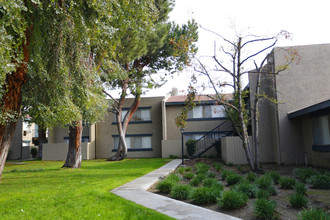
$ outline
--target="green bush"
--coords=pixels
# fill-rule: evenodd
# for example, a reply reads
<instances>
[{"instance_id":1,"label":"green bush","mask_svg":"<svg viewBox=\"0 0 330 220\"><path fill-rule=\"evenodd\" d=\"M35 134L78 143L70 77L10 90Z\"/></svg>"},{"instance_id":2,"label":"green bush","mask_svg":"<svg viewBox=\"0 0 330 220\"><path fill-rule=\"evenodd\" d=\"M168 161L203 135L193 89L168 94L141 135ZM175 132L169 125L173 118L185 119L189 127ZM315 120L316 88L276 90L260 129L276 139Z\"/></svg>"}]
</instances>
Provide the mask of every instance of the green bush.
<instances>
[{"instance_id":1,"label":"green bush","mask_svg":"<svg viewBox=\"0 0 330 220\"><path fill-rule=\"evenodd\" d=\"M220 195L220 192L222 192L224 188L224 186L219 182L214 183L211 187L211 189L218 195Z\"/></svg>"},{"instance_id":2,"label":"green bush","mask_svg":"<svg viewBox=\"0 0 330 220\"><path fill-rule=\"evenodd\" d=\"M185 168L185 172L190 172L192 169L192 167L188 166L186 167Z\"/></svg>"},{"instance_id":3,"label":"green bush","mask_svg":"<svg viewBox=\"0 0 330 220\"><path fill-rule=\"evenodd\" d=\"M177 184L176 183L172 181L168 180L164 180L160 182L156 185L156 189L162 193L167 194L171 192L173 186Z\"/></svg>"},{"instance_id":4,"label":"green bush","mask_svg":"<svg viewBox=\"0 0 330 220\"><path fill-rule=\"evenodd\" d=\"M193 190L190 196L190 198L194 204L203 205L211 204L216 202L217 200L217 196L212 189L213 188L205 187L200 187L202 188L197 188Z\"/></svg>"},{"instance_id":5,"label":"green bush","mask_svg":"<svg viewBox=\"0 0 330 220\"><path fill-rule=\"evenodd\" d=\"M176 171L177 173L182 174L185 172L185 168L183 167L179 167Z\"/></svg>"},{"instance_id":6,"label":"green bush","mask_svg":"<svg viewBox=\"0 0 330 220\"><path fill-rule=\"evenodd\" d=\"M244 167L241 165L239 165L236 167L239 172L243 172L244 171Z\"/></svg>"},{"instance_id":7,"label":"green bush","mask_svg":"<svg viewBox=\"0 0 330 220\"><path fill-rule=\"evenodd\" d=\"M294 189L297 194L300 194L305 195L306 193L306 189L305 184L299 182L298 181L295 185Z\"/></svg>"},{"instance_id":8,"label":"green bush","mask_svg":"<svg viewBox=\"0 0 330 220\"><path fill-rule=\"evenodd\" d=\"M255 198L258 191L258 190L257 186L246 181L241 181L239 184L235 185L233 189L237 191L241 192L248 196L250 198Z\"/></svg>"},{"instance_id":9,"label":"green bush","mask_svg":"<svg viewBox=\"0 0 330 220\"><path fill-rule=\"evenodd\" d=\"M304 195L295 193L296 194L291 195L289 199L291 205L295 208L299 208L306 207L308 203L308 201L306 197Z\"/></svg>"},{"instance_id":10,"label":"green bush","mask_svg":"<svg viewBox=\"0 0 330 220\"><path fill-rule=\"evenodd\" d=\"M217 174L214 172L208 172L207 175L208 178L215 178Z\"/></svg>"},{"instance_id":11,"label":"green bush","mask_svg":"<svg viewBox=\"0 0 330 220\"><path fill-rule=\"evenodd\" d=\"M169 159L178 159L179 157L175 155L170 154L169 157Z\"/></svg>"},{"instance_id":12,"label":"green bush","mask_svg":"<svg viewBox=\"0 0 330 220\"><path fill-rule=\"evenodd\" d=\"M257 178L255 182L257 186L261 189L267 190L269 187L269 186L273 185L273 179L269 176L265 175L263 176L259 176L261 177Z\"/></svg>"},{"instance_id":13,"label":"green bush","mask_svg":"<svg viewBox=\"0 0 330 220\"><path fill-rule=\"evenodd\" d=\"M184 185L178 184L173 186L171 192L171 196L175 199L182 200L186 200L188 197L192 189L191 186L187 185Z\"/></svg>"},{"instance_id":14,"label":"green bush","mask_svg":"<svg viewBox=\"0 0 330 220\"><path fill-rule=\"evenodd\" d=\"M214 169L218 172L223 170L223 165L219 163L213 163L213 165Z\"/></svg>"},{"instance_id":15,"label":"green bush","mask_svg":"<svg viewBox=\"0 0 330 220\"><path fill-rule=\"evenodd\" d=\"M284 189L293 189L296 183L296 180L294 178L288 177L282 177L279 182L280 182L281 188Z\"/></svg>"},{"instance_id":16,"label":"green bush","mask_svg":"<svg viewBox=\"0 0 330 220\"><path fill-rule=\"evenodd\" d=\"M312 208L310 209L306 209L299 213L298 219L303 220L330 220L330 214L323 210L323 209Z\"/></svg>"},{"instance_id":17,"label":"green bush","mask_svg":"<svg viewBox=\"0 0 330 220\"><path fill-rule=\"evenodd\" d=\"M210 166L204 163L200 162L199 162L195 164L196 172L198 174L206 174L210 168Z\"/></svg>"},{"instance_id":18,"label":"green bush","mask_svg":"<svg viewBox=\"0 0 330 220\"><path fill-rule=\"evenodd\" d=\"M268 191L263 189L259 189L256 194L256 197L259 199L263 199L261 198L268 199L269 199L271 195L272 194Z\"/></svg>"},{"instance_id":19,"label":"green bush","mask_svg":"<svg viewBox=\"0 0 330 220\"><path fill-rule=\"evenodd\" d=\"M192 179L194 177L194 173L190 172L187 172L186 175L185 173L183 177L186 179Z\"/></svg>"},{"instance_id":20,"label":"green bush","mask_svg":"<svg viewBox=\"0 0 330 220\"><path fill-rule=\"evenodd\" d=\"M237 209L245 205L246 205L248 198L245 194L234 190L227 190L229 191L224 191L221 198L219 200L218 204L221 208L228 209Z\"/></svg>"},{"instance_id":21,"label":"green bush","mask_svg":"<svg viewBox=\"0 0 330 220\"><path fill-rule=\"evenodd\" d=\"M192 139L190 139L186 141L187 152L190 158L191 157L194 155L194 154L196 150L196 140Z\"/></svg>"},{"instance_id":22,"label":"green bush","mask_svg":"<svg viewBox=\"0 0 330 220\"><path fill-rule=\"evenodd\" d=\"M278 184L281 177L281 174L277 172L273 171L269 172L265 173L267 174L264 174L270 176L273 180L274 184Z\"/></svg>"},{"instance_id":23,"label":"green bush","mask_svg":"<svg viewBox=\"0 0 330 220\"><path fill-rule=\"evenodd\" d=\"M308 181L311 185L312 188L319 189L330 189L330 176L322 174L318 174L318 175L311 176Z\"/></svg>"},{"instance_id":24,"label":"green bush","mask_svg":"<svg viewBox=\"0 0 330 220\"><path fill-rule=\"evenodd\" d=\"M202 182L205 187L210 187L214 184L218 182L216 179L212 178L207 178L202 181Z\"/></svg>"},{"instance_id":25,"label":"green bush","mask_svg":"<svg viewBox=\"0 0 330 220\"><path fill-rule=\"evenodd\" d=\"M31 152L32 158L36 158L38 153L38 149L36 147L32 147L31 150Z\"/></svg>"},{"instance_id":26,"label":"green bush","mask_svg":"<svg viewBox=\"0 0 330 220\"><path fill-rule=\"evenodd\" d=\"M164 179L166 180L174 182L179 182L180 181L180 177L178 176L174 173L173 173L169 175Z\"/></svg>"},{"instance_id":27,"label":"green bush","mask_svg":"<svg viewBox=\"0 0 330 220\"><path fill-rule=\"evenodd\" d=\"M203 181L201 179L196 176L192 178L189 184L192 186L197 186Z\"/></svg>"},{"instance_id":28,"label":"green bush","mask_svg":"<svg viewBox=\"0 0 330 220\"><path fill-rule=\"evenodd\" d=\"M305 183L311 176L317 175L320 173L312 168L308 167L304 167L302 168L298 168L294 169L294 172L293 170L295 176L301 181Z\"/></svg>"},{"instance_id":29,"label":"green bush","mask_svg":"<svg viewBox=\"0 0 330 220\"><path fill-rule=\"evenodd\" d=\"M234 185L240 182L243 178L241 175L234 173L230 174L226 177L227 184L230 185Z\"/></svg>"},{"instance_id":30,"label":"green bush","mask_svg":"<svg viewBox=\"0 0 330 220\"><path fill-rule=\"evenodd\" d=\"M246 177L246 179L250 182L255 182L256 178L257 180L257 175L253 172L249 172Z\"/></svg>"},{"instance_id":31,"label":"green bush","mask_svg":"<svg viewBox=\"0 0 330 220\"><path fill-rule=\"evenodd\" d=\"M264 198L260 198L262 199L257 199L257 200L254 204L253 208L253 212L256 217L260 219L277 219L277 215L276 211L277 205L275 201L270 201Z\"/></svg>"},{"instance_id":32,"label":"green bush","mask_svg":"<svg viewBox=\"0 0 330 220\"><path fill-rule=\"evenodd\" d=\"M221 179L224 180L226 180L227 176L231 174L237 174L235 172L227 170L223 170L221 175Z\"/></svg>"}]
</instances>

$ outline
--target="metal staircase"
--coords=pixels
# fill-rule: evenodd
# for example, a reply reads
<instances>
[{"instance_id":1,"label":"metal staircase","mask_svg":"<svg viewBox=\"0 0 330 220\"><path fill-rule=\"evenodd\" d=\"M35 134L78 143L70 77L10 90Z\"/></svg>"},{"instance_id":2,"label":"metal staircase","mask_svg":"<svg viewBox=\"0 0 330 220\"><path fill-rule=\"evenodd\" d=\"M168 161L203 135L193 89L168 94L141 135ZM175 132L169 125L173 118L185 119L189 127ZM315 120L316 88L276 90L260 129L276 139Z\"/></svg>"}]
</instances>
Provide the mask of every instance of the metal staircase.
<instances>
[{"instance_id":1,"label":"metal staircase","mask_svg":"<svg viewBox=\"0 0 330 220\"><path fill-rule=\"evenodd\" d=\"M225 121L219 125L215 128L208 132L203 136L199 139L195 141L196 149L194 154L192 158L196 158L199 157L206 152L212 148L216 146L217 142L221 141L221 137L230 136L234 134L231 122L227 121Z\"/></svg>"}]
</instances>

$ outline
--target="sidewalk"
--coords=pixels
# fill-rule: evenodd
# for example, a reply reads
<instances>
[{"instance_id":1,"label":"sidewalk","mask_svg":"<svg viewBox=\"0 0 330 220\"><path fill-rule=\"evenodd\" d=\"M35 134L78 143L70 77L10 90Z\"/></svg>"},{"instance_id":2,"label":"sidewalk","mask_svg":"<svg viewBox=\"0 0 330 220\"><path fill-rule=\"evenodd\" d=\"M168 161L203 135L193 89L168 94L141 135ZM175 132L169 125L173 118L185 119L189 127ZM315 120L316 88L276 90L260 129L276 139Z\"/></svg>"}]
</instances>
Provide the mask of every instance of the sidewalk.
<instances>
[{"instance_id":1,"label":"sidewalk","mask_svg":"<svg viewBox=\"0 0 330 220\"><path fill-rule=\"evenodd\" d=\"M197 206L196 206L176 200L153 193L146 191L148 189L155 183L159 180L160 177L164 177L176 169L180 164L182 160L174 160L160 168L145 175L128 183L121 186L111 191L113 193L119 196L156 211L177 219L185 219L190 220L194 219L199 220L203 219L232 220L238 220L239 218L234 217L217 212Z\"/></svg>"}]
</instances>

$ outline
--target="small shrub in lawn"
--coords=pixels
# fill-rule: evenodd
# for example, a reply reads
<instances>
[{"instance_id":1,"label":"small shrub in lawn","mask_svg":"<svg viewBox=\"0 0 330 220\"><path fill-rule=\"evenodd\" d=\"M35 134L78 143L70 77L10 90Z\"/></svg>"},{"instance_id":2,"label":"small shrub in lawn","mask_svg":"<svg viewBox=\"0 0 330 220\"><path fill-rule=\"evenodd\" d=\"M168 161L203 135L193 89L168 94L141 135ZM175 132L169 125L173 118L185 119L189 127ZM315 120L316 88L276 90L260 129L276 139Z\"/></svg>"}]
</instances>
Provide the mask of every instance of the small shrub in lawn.
<instances>
[{"instance_id":1,"label":"small shrub in lawn","mask_svg":"<svg viewBox=\"0 0 330 220\"><path fill-rule=\"evenodd\" d=\"M277 203L274 201L270 201L264 198L260 198L262 199L257 199L257 200L254 204L253 208L253 212L256 217L260 219L277 219L277 212L276 214Z\"/></svg>"},{"instance_id":2,"label":"small shrub in lawn","mask_svg":"<svg viewBox=\"0 0 330 220\"><path fill-rule=\"evenodd\" d=\"M214 203L217 201L217 197L213 191L212 188L206 187L202 187L194 189L190 195L190 198L194 204L203 205Z\"/></svg>"},{"instance_id":3,"label":"small shrub in lawn","mask_svg":"<svg viewBox=\"0 0 330 220\"><path fill-rule=\"evenodd\" d=\"M237 209L245 205L246 205L248 198L245 194L238 191L232 190L227 190L229 191L224 191L220 199L219 200L218 204L221 208L228 209Z\"/></svg>"},{"instance_id":4,"label":"small shrub in lawn","mask_svg":"<svg viewBox=\"0 0 330 220\"><path fill-rule=\"evenodd\" d=\"M213 165L214 169L218 172L223 170L223 165L219 163L214 163Z\"/></svg>"},{"instance_id":5,"label":"small shrub in lawn","mask_svg":"<svg viewBox=\"0 0 330 220\"><path fill-rule=\"evenodd\" d=\"M291 205L295 208L299 208L306 207L308 203L308 201L306 197L304 195L295 193L296 194L291 195L289 199Z\"/></svg>"},{"instance_id":6,"label":"small shrub in lawn","mask_svg":"<svg viewBox=\"0 0 330 220\"><path fill-rule=\"evenodd\" d=\"M279 182L280 182L281 188L286 189L293 189L296 183L296 180L294 178L288 177L282 177Z\"/></svg>"},{"instance_id":7,"label":"small shrub in lawn","mask_svg":"<svg viewBox=\"0 0 330 220\"><path fill-rule=\"evenodd\" d=\"M219 194L222 190L223 192L224 186L221 184L223 183L218 182L214 183L211 187L211 189L217 194Z\"/></svg>"},{"instance_id":8,"label":"small shrub in lawn","mask_svg":"<svg viewBox=\"0 0 330 220\"><path fill-rule=\"evenodd\" d=\"M185 168L185 172L190 172L192 169L192 167L188 166L186 167Z\"/></svg>"},{"instance_id":9,"label":"small shrub in lawn","mask_svg":"<svg viewBox=\"0 0 330 220\"><path fill-rule=\"evenodd\" d=\"M301 181L305 183L311 176L319 174L320 173L312 168L308 167L304 167L302 168L298 168L294 169L294 171L293 172L296 177Z\"/></svg>"},{"instance_id":10,"label":"small shrub in lawn","mask_svg":"<svg viewBox=\"0 0 330 220\"><path fill-rule=\"evenodd\" d=\"M221 173L221 178L222 180L226 180L227 176L231 174L237 174L235 172L226 170L223 170L222 175Z\"/></svg>"},{"instance_id":11,"label":"small shrub in lawn","mask_svg":"<svg viewBox=\"0 0 330 220\"><path fill-rule=\"evenodd\" d=\"M263 176L259 176L261 177L257 178L255 182L257 186L261 189L267 190L266 189L271 185L273 185L273 179L269 176L265 175Z\"/></svg>"},{"instance_id":12,"label":"small shrub in lawn","mask_svg":"<svg viewBox=\"0 0 330 220\"><path fill-rule=\"evenodd\" d=\"M268 191L263 189L259 189L257 192L256 197L259 199L264 198L265 199L269 199L271 195L269 191L268 193Z\"/></svg>"},{"instance_id":13,"label":"small shrub in lawn","mask_svg":"<svg viewBox=\"0 0 330 220\"><path fill-rule=\"evenodd\" d=\"M249 172L246 177L246 181L247 180L250 182L255 182L256 178L257 180L257 175L253 172Z\"/></svg>"},{"instance_id":14,"label":"small shrub in lawn","mask_svg":"<svg viewBox=\"0 0 330 220\"><path fill-rule=\"evenodd\" d=\"M238 165L237 168L237 169L239 172L243 172L244 171L244 167L242 165Z\"/></svg>"},{"instance_id":15,"label":"small shrub in lawn","mask_svg":"<svg viewBox=\"0 0 330 220\"><path fill-rule=\"evenodd\" d=\"M208 172L207 175L208 178L215 178L217 174L214 172Z\"/></svg>"},{"instance_id":16,"label":"small shrub in lawn","mask_svg":"<svg viewBox=\"0 0 330 220\"><path fill-rule=\"evenodd\" d=\"M218 182L216 179L212 178L207 178L202 181L202 182L205 187L210 187L214 184Z\"/></svg>"},{"instance_id":17,"label":"small shrub in lawn","mask_svg":"<svg viewBox=\"0 0 330 220\"><path fill-rule=\"evenodd\" d=\"M164 180L160 182L156 185L156 189L162 193L167 194L171 192L172 188L176 183L172 181L168 180L164 179L166 180Z\"/></svg>"},{"instance_id":18,"label":"small shrub in lawn","mask_svg":"<svg viewBox=\"0 0 330 220\"><path fill-rule=\"evenodd\" d=\"M272 172L268 172L264 175L266 175L270 176L273 180L274 184L278 184L281 177L281 174L275 171L270 171Z\"/></svg>"},{"instance_id":19,"label":"small shrub in lawn","mask_svg":"<svg viewBox=\"0 0 330 220\"><path fill-rule=\"evenodd\" d=\"M206 178L207 178L206 174L200 174L202 173L196 175L196 177L200 179L202 181Z\"/></svg>"},{"instance_id":20,"label":"small shrub in lawn","mask_svg":"<svg viewBox=\"0 0 330 220\"><path fill-rule=\"evenodd\" d=\"M295 188L294 186L295 193L305 195L306 193L306 188L304 183L297 182L295 185Z\"/></svg>"},{"instance_id":21,"label":"small shrub in lawn","mask_svg":"<svg viewBox=\"0 0 330 220\"><path fill-rule=\"evenodd\" d=\"M196 176L192 178L189 184L192 186L198 186L201 182L203 180L200 179Z\"/></svg>"},{"instance_id":22,"label":"small shrub in lawn","mask_svg":"<svg viewBox=\"0 0 330 220\"><path fill-rule=\"evenodd\" d=\"M272 185L271 185L266 189L270 194L271 195L277 195L277 192L276 188Z\"/></svg>"},{"instance_id":23,"label":"small shrub in lawn","mask_svg":"<svg viewBox=\"0 0 330 220\"><path fill-rule=\"evenodd\" d=\"M176 171L176 173L183 174L185 172L185 168L183 167L179 167Z\"/></svg>"},{"instance_id":24,"label":"small shrub in lawn","mask_svg":"<svg viewBox=\"0 0 330 220\"><path fill-rule=\"evenodd\" d=\"M241 192L245 194L250 198L255 198L258 191L258 190L257 186L246 181L241 181L239 184L235 185L236 186L232 189L236 189L234 190Z\"/></svg>"},{"instance_id":25,"label":"small shrub in lawn","mask_svg":"<svg viewBox=\"0 0 330 220\"><path fill-rule=\"evenodd\" d=\"M226 179L228 185L234 185L240 182L243 178L241 175L234 173L230 174L229 174Z\"/></svg>"},{"instance_id":26,"label":"small shrub in lawn","mask_svg":"<svg viewBox=\"0 0 330 220\"><path fill-rule=\"evenodd\" d=\"M325 211L326 210L316 208L312 208L310 209L306 209L299 213L298 219L303 220L330 220L330 214Z\"/></svg>"},{"instance_id":27,"label":"small shrub in lawn","mask_svg":"<svg viewBox=\"0 0 330 220\"><path fill-rule=\"evenodd\" d=\"M173 173L169 175L165 178L165 179L169 181L175 182L179 182L180 181L180 177Z\"/></svg>"},{"instance_id":28,"label":"small shrub in lawn","mask_svg":"<svg viewBox=\"0 0 330 220\"><path fill-rule=\"evenodd\" d=\"M192 179L194 177L194 173L190 172L186 172L188 173L185 173L183 177L186 179Z\"/></svg>"},{"instance_id":29,"label":"small shrub in lawn","mask_svg":"<svg viewBox=\"0 0 330 220\"><path fill-rule=\"evenodd\" d=\"M202 162L198 162L195 164L196 172L200 171L201 172L207 172L209 170L210 166Z\"/></svg>"},{"instance_id":30,"label":"small shrub in lawn","mask_svg":"<svg viewBox=\"0 0 330 220\"><path fill-rule=\"evenodd\" d=\"M171 159L178 159L179 157L175 155L170 154L169 157Z\"/></svg>"},{"instance_id":31,"label":"small shrub in lawn","mask_svg":"<svg viewBox=\"0 0 330 220\"><path fill-rule=\"evenodd\" d=\"M311 176L308 181L311 185L312 188L319 189L330 189L330 176L322 174L318 174L318 175Z\"/></svg>"},{"instance_id":32,"label":"small shrub in lawn","mask_svg":"<svg viewBox=\"0 0 330 220\"><path fill-rule=\"evenodd\" d=\"M188 185L184 185L178 184L173 186L171 192L171 196L175 199L182 200L186 200L188 197L192 189L192 187Z\"/></svg>"}]
</instances>

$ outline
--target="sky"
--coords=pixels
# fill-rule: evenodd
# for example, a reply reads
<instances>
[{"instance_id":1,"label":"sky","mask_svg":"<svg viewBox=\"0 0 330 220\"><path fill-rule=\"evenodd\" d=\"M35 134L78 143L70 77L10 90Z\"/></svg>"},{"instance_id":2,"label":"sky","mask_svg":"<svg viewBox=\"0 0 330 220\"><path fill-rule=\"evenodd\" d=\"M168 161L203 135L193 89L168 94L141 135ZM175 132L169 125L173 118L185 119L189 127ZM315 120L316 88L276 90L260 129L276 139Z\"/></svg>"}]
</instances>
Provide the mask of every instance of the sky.
<instances>
[{"instance_id":1,"label":"sky","mask_svg":"<svg viewBox=\"0 0 330 220\"><path fill-rule=\"evenodd\" d=\"M179 24L187 23L188 20L194 19L202 28L199 28L199 39L197 43L198 49L197 58L206 60L205 56L212 56L214 52L214 41L217 45L222 43L216 35L203 29L211 30L229 39L234 39L235 35L240 34L251 34L261 36L274 36L282 30L287 31L291 33L291 40L281 39L276 46L289 46L330 43L330 31L329 24L330 20L329 5L327 0L278 0L274 1L264 0L176 0L174 8L170 14L170 20L174 21ZM148 92L145 96L162 96L167 95L174 87L178 88L179 94L184 94L187 90L190 80L191 75L195 72L192 66L183 71L174 75L165 85L160 88ZM208 82L204 77L198 77L198 82ZM212 66L215 65L209 61L205 61L205 65ZM212 90L206 90L202 93L212 93Z\"/></svg>"}]
</instances>

